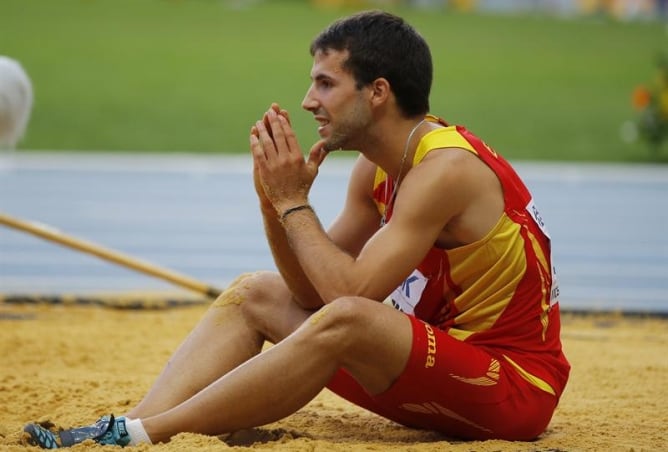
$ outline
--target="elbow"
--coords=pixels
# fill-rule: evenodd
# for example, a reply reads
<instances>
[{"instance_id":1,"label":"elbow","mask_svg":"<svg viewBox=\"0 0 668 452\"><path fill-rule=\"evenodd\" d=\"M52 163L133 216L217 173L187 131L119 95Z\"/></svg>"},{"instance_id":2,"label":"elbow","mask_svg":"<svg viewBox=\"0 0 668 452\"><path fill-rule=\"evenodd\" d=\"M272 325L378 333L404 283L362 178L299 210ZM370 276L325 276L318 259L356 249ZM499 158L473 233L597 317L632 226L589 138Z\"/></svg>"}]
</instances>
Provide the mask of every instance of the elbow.
<instances>
[{"instance_id":1,"label":"elbow","mask_svg":"<svg viewBox=\"0 0 668 452\"><path fill-rule=\"evenodd\" d=\"M315 310L321 308L326 303L319 293L314 289L307 292L293 292L292 295L293 302L301 308L305 310Z\"/></svg>"},{"instance_id":2,"label":"elbow","mask_svg":"<svg viewBox=\"0 0 668 452\"><path fill-rule=\"evenodd\" d=\"M325 300L318 296L305 298L301 297L294 297L293 299L295 303L301 308L307 311L314 311L320 308L330 302Z\"/></svg>"},{"instance_id":3,"label":"elbow","mask_svg":"<svg viewBox=\"0 0 668 452\"><path fill-rule=\"evenodd\" d=\"M324 304L328 304L339 298L349 296L353 296L366 298L382 302L390 293L385 294L373 285L372 278L360 278L359 280L339 281L335 283L331 281L326 287L319 291L321 299Z\"/></svg>"}]
</instances>

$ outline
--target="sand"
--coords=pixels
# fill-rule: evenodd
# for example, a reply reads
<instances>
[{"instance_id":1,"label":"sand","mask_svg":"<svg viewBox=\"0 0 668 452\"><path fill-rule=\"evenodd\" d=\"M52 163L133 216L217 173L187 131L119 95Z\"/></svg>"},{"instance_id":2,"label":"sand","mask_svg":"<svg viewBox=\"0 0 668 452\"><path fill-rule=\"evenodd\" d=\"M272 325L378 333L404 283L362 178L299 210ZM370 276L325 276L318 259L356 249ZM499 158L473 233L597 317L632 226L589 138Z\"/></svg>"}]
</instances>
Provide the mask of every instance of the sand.
<instances>
[{"instance_id":1,"label":"sand","mask_svg":"<svg viewBox=\"0 0 668 452\"><path fill-rule=\"evenodd\" d=\"M326 390L305 407L290 417L270 425L237 434L224 439L192 434L179 434L170 443L136 448L145 451L216 451L239 447L278 451L479 451L668 451L668 319L612 315L585 315L568 313L563 315L563 344L573 368L570 381L547 431L534 442L483 441L465 442L452 440L430 432L407 429L350 405ZM22 426L27 422L50 420L59 426L67 427L90 423L104 413L121 414L140 400L173 351L202 315L206 307L202 306L147 310L123 310L97 306L10 305L0 304L0 451L20 451L28 447L22 441ZM119 450L110 446L103 447L89 442L78 446L74 450Z\"/></svg>"}]
</instances>

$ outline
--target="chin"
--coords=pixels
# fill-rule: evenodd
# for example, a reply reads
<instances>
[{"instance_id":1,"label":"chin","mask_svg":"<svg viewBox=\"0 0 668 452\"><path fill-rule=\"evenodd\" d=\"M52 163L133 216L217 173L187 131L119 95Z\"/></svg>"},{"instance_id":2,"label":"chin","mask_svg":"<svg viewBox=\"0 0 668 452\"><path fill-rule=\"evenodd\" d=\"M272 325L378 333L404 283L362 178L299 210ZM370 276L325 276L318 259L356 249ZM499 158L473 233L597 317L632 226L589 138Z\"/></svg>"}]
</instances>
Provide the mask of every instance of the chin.
<instances>
[{"instance_id":1,"label":"chin","mask_svg":"<svg viewBox=\"0 0 668 452\"><path fill-rule=\"evenodd\" d=\"M348 142L344 141L335 139L329 139L325 141L324 146L326 150L331 151L339 150L343 149L347 149Z\"/></svg>"},{"instance_id":2,"label":"chin","mask_svg":"<svg viewBox=\"0 0 668 452\"><path fill-rule=\"evenodd\" d=\"M334 134L328 137L322 137L326 139L325 140L324 147L328 152L338 150L345 149L349 149L348 147L350 144L346 137L339 135Z\"/></svg>"},{"instance_id":3,"label":"chin","mask_svg":"<svg viewBox=\"0 0 668 452\"><path fill-rule=\"evenodd\" d=\"M331 143L329 141L325 141L325 142L323 145L323 149L328 153L341 149L341 147Z\"/></svg>"}]
</instances>

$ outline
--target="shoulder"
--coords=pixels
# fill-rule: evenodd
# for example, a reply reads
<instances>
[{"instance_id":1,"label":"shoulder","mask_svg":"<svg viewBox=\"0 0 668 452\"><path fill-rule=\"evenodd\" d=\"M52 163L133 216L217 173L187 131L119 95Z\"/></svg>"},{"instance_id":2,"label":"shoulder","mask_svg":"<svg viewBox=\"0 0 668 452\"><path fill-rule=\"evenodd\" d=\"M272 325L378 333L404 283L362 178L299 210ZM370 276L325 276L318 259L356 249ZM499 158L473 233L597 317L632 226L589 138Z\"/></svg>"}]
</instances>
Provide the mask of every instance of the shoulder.
<instances>
[{"instance_id":1,"label":"shoulder","mask_svg":"<svg viewBox=\"0 0 668 452\"><path fill-rule=\"evenodd\" d=\"M446 148L439 148L431 150L424 158L413 167L411 171L414 177L427 180L432 179L446 186L451 185L458 185L464 183L476 183L481 175L491 173L491 169L473 152L467 149L455 147L450 147Z\"/></svg>"},{"instance_id":2,"label":"shoulder","mask_svg":"<svg viewBox=\"0 0 668 452\"><path fill-rule=\"evenodd\" d=\"M360 177L374 177L377 169L378 168L376 164L372 162L361 153L356 160L354 164L352 173Z\"/></svg>"},{"instance_id":3,"label":"shoulder","mask_svg":"<svg viewBox=\"0 0 668 452\"><path fill-rule=\"evenodd\" d=\"M356 160L351 171L350 178L350 184L354 186L365 187L370 190L372 189L377 175L378 167L376 164L367 159L364 155L360 154Z\"/></svg>"},{"instance_id":4,"label":"shoulder","mask_svg":"<svg viewBox=\"0 0 668 452\"><path fill-rule=\"evenodd\" d=\"M456 215L464 211L479 200L492 193L500 192L499 181L493 170L474 153L468 150L460 148L440 148L433 150L408 172L400 190L412 195L413 200L421 199L420 204L425 203L436 209L442 209L452 215Z\"/></svg>"}]
</instances>

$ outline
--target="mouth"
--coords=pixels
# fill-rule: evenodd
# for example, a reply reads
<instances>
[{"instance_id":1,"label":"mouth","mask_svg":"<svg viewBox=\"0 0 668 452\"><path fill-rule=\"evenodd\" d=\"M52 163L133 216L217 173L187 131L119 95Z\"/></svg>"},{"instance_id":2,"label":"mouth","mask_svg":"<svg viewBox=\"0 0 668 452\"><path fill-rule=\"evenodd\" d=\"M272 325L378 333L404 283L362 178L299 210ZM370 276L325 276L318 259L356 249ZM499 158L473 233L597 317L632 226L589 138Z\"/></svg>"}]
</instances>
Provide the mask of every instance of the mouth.
<instances>
[{"instance_id":1,"label":"mouth","mask_svg":"<svg viewBox=\"0 0 668 452\"><path fill-rule=\"evenodd\" d=\"M317 116L314 118L319 125L318 130L319 134L322 134L325 128L329 125L330 121L324 117L321 116Z\"/></svg>"}]
</instances>

